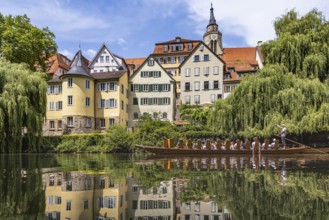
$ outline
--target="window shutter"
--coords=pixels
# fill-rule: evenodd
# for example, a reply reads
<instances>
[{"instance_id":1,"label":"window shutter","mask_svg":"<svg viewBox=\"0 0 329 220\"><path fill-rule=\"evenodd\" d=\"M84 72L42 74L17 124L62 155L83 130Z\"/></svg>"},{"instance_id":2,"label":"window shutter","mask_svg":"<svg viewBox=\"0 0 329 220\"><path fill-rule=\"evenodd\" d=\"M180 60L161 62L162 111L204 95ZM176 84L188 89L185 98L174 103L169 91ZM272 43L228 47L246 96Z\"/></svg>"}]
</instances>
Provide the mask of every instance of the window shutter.
<instances>
[{"instance_id":1,"label":"window shutter","mask_svg":"<svg viewBox=\"0 0 329 220\"><path fill-rule=\"evenodd\" d=\"M162 98L158 98L158 104L161 105L162 105Z\"/></svg>"},{"instance_id":2,"label":"window shutter","mask_svg":"<svg viewBox=\"0 0 329 220\"><path fill-rule=\"evenodd\" d=\"M148 209L152 209L153 208L153 204L152 200L148 200Z\"/></svg>"},{"instance_id":3,"label":"window shutter","mask_svg":"<svg viewBox=\"0 0 329 220\"><path fill-rule=\"evenodd\" d=\"M163 208L163 201L161 200L159 200L159 207L160 209Z\"/></svg>"},{"instance_id":4,"label":"window shutter","mask_svg":"<svg viewBox=\"0 0 329 220\"><path fill-rule=\"evenodd\" d=\"M168 202L167 200L168 208L171 208L171 204L169 200Z\"/></svg>"},{"instance_id":5,"label":"window shutter","mask_svg":"<svg viewBox=\"0 0 329 220\"><path fill-rule=\"evenodd\" d=\"M100 87L102 86L100 86L101 84L102 83L98 83L97 88L98 86L98 91L100 91Z\"/></svg>"},{"instance_id":6,"label":"window shutter","mask_svg":"<svg viewBox=\"0 0 329 220\"><path fill-rule=\"evenodd\" d=\"M56 102L56 110L59 110L59 102Z\"/></svg>"},{"instance_id":7,"label":"window shutter","mask_svg":"<svg viewBox=\"0 0 329 220\"><path fill-rule=\"evenodd\" d=\"M149 86L149 92L152 92L153 90L153 85L151 83Z\"/></svg>"},{"instance_id":8,"label":"window shutter","mask_svg":"<svg viewBox=\"0 0 329 220\"><path fill-rule=\"evenodd\" d=\"M201 82L201 89L204 90L204 82Z\"/></svg>"},{"instance_id":9,"label":"window shutter","mask_svg":"<svg viewBox=\"0 0 329 220\"><path fill-rule=\"evenodd\" d=\"M105 102L105 108L109 108L110 104L110 99L106 99Z\"/></svg>"},{"instance_id":10,"label":"window shutter","mask_svg":"<svg viewBox=\"0 0 329 220\"><path fill-rule=\"evenodd\" d=\"M170 98L168 98L168 105L170 105Z\"/></svg>"},{"instance_id":11,"label":"window shutter","mask_svg":"<svg viewBox=\"0 0 329 220\"><path fill-rule=\"evenodd\" d=\"M133 89L133 86L135 85L131 84L131 91L135 91Z\"/></svg>"},{"instance_id":12,"label":"window shutter","mask_svg":"<svg viewBox=\"0 0 329 220\"><path fill-rule=\"evenodd\" d=\"M139 91L142 92L143 92L143 84L140 84L139 87Z\"/></svg>"},{"instance_id":13,"label":"window shutter","mask_svg":"<svg viewBox=\"0 0 329 220\"><path fill-rule=\"evenodd\" d=\"M60 84L59 88L59 92L61 95L62 91L62 86Z\"/></svg>"},{"instance_id":14,"label":"window shutter","mask_svg":"<svg viewBox=\"0 0 329 220\"><path fill-rule=\"evenodd\" d=\"M117 91L117 84L118 83L114 82L114 91Z\"/></svg>"},{"instance_id":15,"label":"window shutter","mask_svg":"<svg viewBox=\"0 0 329 220\"><path fill-rule=\"evenodd\" d=\"M117 108L117 99L114 99L114 107Z\"/></svg>"},{"instance_id":16,"label":"window shutter","mask_svg":"<svg viewBox=\"0 0 329 220\"><path fill-rule=\"evenodd\" d=\"M152 98L148 98L148 105L152 105L153 103L153 99Z\"/></svg>"},{"instance_id":17,"label":"window shutter","mask_svg":"<svg viewBox=\"0 0 329 220\"><path fill-rule=\"evenodd\" d=\"M168 84L168 91L172 90L171 89L171 84Z\"/></svg>"},{"instance_id":18,"label":"window shutter","mask_svg":"<svg viewBox=\"0 0 329 220\"><path fill-rule=\"evenodd\" d=\"M161 93L162 89L162 84L158 84L158 91L160 91Z\"/></svg>"},{"instance_id":19,"label":"window shutter","mask_svg":"<svg viewBox=\"0 0 329 220\"><path fill-rule=\"evenodd\" d=\"M161 77L161 71L158 72L159 75L157 76Z\"/></svg>"}]
</instances>

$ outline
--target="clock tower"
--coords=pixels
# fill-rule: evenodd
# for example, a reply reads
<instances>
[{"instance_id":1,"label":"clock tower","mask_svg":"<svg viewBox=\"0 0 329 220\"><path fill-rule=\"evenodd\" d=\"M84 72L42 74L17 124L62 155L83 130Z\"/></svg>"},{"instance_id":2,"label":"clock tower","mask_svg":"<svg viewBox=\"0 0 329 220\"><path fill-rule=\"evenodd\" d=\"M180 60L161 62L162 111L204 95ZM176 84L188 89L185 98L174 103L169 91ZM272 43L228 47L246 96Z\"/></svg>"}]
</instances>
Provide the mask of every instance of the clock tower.
<instances>
[{"instance_id":1,"label":"clock tower","mask_svg":"<svg viewBox=\"0 0 329 220\"><path fill-rule=\"evenodd\" d=\"M218 30L218 26L213 12L214 10L211 4L209 25L207 25L207 29L205 34L204 35L203 40L206 45L209 46L214 53L218 55L222 55L223 54L222 39L222 33Z\"/></svg>"}]
</instances>

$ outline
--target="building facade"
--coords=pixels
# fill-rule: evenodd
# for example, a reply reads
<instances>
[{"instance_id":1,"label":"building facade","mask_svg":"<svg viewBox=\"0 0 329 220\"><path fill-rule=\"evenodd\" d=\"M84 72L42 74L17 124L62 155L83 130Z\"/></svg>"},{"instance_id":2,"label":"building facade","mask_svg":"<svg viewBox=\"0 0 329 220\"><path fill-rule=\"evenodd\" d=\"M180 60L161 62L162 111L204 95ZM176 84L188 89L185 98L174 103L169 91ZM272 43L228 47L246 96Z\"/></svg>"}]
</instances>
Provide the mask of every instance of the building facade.
<instances>
[{"instance_id":1,"label":"building facade","mask_svg":"<svg viewBox=\"0 0 329 220\"><path fill-rule=\"evenodd\" d=\"M180 67L181 75L181 98L183 104L193 104L200 105L214 103L218 99L222 98L223 94L223 72L225 63L207 46L202 42L200 42L193 51L187 59L182 63Z\"/></svg>"},{"instance_id":2,"label":"building facade","mask_svg":"<svg viewBox=\"0 0 329 220\"><path fill-rule=\"evenodd\" d=\"M129 127L134 128L136 122L141 115L146 114L150 114L154 118L164 120L173 121L175 113L174 111L175 103L175 81L171 75L163 68L161 66L152 56L149 56L131 76L129 80L129 85L130 89L129 94Z\"/></svg>"},{"instance_id":3,"label":"building facade","mask_svg":"<svg viewBox=\"0 0 329 220\"><path fill-rule=\"evenodd\" d=\"M128 75L124 66L117 68L111 67L112 71L102 71L90 73L89 68L84 64L81 52L80 50L75 57L69 71L59 77L56 77L48 81L47 109L46 118L43 128L44 135L53 135L85 133L93 132L96 130L103 131L110 126L120 124L118 125L128 126ZM104 51L100 50L100 53L105 54ZM102 56L97 55L99 60ZM91 66L92 70L95 67Z\"/></svg>"}]
</instances>

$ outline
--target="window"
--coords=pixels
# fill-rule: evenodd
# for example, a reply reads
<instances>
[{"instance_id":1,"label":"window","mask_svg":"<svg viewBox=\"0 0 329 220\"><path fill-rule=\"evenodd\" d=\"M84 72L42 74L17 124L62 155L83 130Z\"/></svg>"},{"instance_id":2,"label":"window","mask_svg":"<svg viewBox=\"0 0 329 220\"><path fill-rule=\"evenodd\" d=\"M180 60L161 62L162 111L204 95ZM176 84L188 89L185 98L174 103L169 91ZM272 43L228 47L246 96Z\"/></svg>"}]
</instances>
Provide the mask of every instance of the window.
<instances>
[{"instance_id":1,"label":"window","mask_svg":"<svg viewBox=\"0 0 329 220\"><path fill-rule=\"evenodd\" d=\"M154 84L153 87L153 91L158 91L158 84Z\"/></svg>"},{"instance_id":2,"label":"window","mask_svg":"<svg viewBox=\"0 0 329 220\"><path fill-rule=\"evenodd\" d=\"M90 80L86 80L86 85L85 85L88 90L90 87Z\"/></svg>"},{"instance_id":3,"label":"window","mask_svg":"<svg viewBox=\"0 0 329 220\"><path fill-rule=\"evenodd\" d=\"M107 82L108 91L116 91L116 83L114 82L109 82L108 84Z\"/></svg>"},{"instance_id":4,"label":"window","mask_svg":"<svg viewBox=\"0 0 329 220\"><path fill-rule=\"evenodd\" d=\"M55 121L50 121L50 124L49 125L50 129L55 129Z\"/></svg>"},{"instance_id":5,"label":"window","mask_svg":"<svg viewBox=\"0 0 329 220\"><path fill-rule=\"evenodd\" d=\"M214 66L213 69L213 73L214 75L218 75L219 73L219 66Z\"/></svg>"},{"instance_id":6,"label":"window","mask_svg":"<svg viewBox=\"0 0 329 220\"><path fill-rule=\"evenodd\" d=\"M216 95L215 94L211 94L210 99L211 99L211 103L215 103L216 99Z\"/></svg>"},{"instance_id":7,"label":"window","mask_svg":"<svg viewBox=\"0 0 329 220\"><path fill-rule=\"evenodd\" d=\"M133 84L132 91L138 91L139 89L139 85L137 84Z\"/></svg>"},{"instance_id":8,"label":"window","mask_svg":"<svg viewBox=\"0 0 329 220\"><path fill-rule=\"evenodd\" d=\"M140 203L140 209L148 209L148 201L146 200L141 200Z\"/></svg>"},{"instance_id":9,"label":"window","mask_svg":"<svg viewBox=\"0 0 329 220\"><path fill-rule=\"evenodd\" d=\"M216 202L212 202L211 205L211 212L217 212L218 208L217 203Z\"/></svg>"},{"instance_id":10,"label":"window","mask_svg":"<svg viewBox=\"0 0 329 220\"><path fill-rule=\"evenodd\" d=\"M213 89L219 89L219 81L217 80L216 79L213 83Z\"/></svg>"},{"instance_id":11,"label":"window","mask_svg":"<svg viewBox=\"0 0 329 220\"><path fill-rule=\"evenodd\" d=\"M185 104L190 104L190 96L185 96Z\"/></svg>"},{"instance_id":12,"label":"window","mask_svg":"<svg viewBox=\"0 0 329 220\"><path fill-rule=\"evenodd\" d=\"M174 57L170 57L170 60L172 64L176 63L176 58Z\"/></svg>"},{"instance_id":13,"label":"window","mask_svg":"<svg viewBox=\"0 0 329 220\"><path fill-rule=\"evenodd\" d=\"M200 210L200 203L198 202L195 203L195 207L194 211L199 212Z\"/></svg>"},{"instance_id":14,"label":"window","mask_svg":"<svg viewBox=\"0 0 329 220\"><path fill-rule=\"evenodd\" d=\"M99 188L104 189L105 187L105 178L104 177L100 177L99 182Z\"/></svg>"},{"instance_id":15,"label":"window","mask_svg":"<svg viewBox=\"0 0 329 220\"><path fill-rule=\"evenodd\" d=\"M159 201L155 200L153 202L153 208L156 209L158 208L158 202ZM155 194L156 194L156 193L155 192Z\"/></svg>"},{"instance_id":16,"label":"window","mask_svg":"<svg viewBox=\"0 0 329 220\"><path fill-rule=\"evenodd\" d=\"M200 68L199 67L195 67L194 70L194 74L195 76L199 76L200 74Z\"/></svg>"},{"instance_id":17,"label":"window","mask_svg":"<svg viewBox=\"0 0 329 220\"><path fill-rule=\"evenodd\" d=\"M124 86L125 85L121 84L121 93L124 94Z\"/></svg>"},{"instance_id":18,"label":"window","mask_svg":"<svg viewBox=\"0 0 329 220\"><path fill-rule=\"evenodd\" d=\"M100 99L99 104L99 108L105 108L105 99Z\"/></svg>"},{"instance_id":19,"label":"window","mask_svg":"<svg viewBox=\"0 0 329 220\"><path fill-rule=\"evenodd\" d=\"M88 209L88 200L84 200L84 201L83 205L84 203L83 207L84 205L84 209Z\"/></svg>"},{"instance_id":20,"label":"window","mask_svg":"<svg viewBox=\"0 0 329 220\"><path fill-rule=\"evenodd\" d=\"M205 54L204 57L204 61L209 61L210 59L209 54Z\"/></svg>"},{"instance_id":21,"label":"window","mask_svg":"<svg viewBox=\"0 0 329 220\"><path fill-rule=\"evenodd\" d=\"M50 102L49 105L49 110L52 111L54 110L55 103L54 102Z\"/></svg>"},{"instance_id":22,"label":"window","mask_svg":"<svg viewBox=\"0 0 329 220\"><path fill-rule=\"evenodd\" d=\"M193 49L193 47L192 43L188 43L188 49L189 51Z\"/></svg>"},{"instance_id":23,"label":"window","mask_svg":"<svg viewBox=\"0 0 329 220\"><path fill-rule=\"evenodd\" d=\"M100 63L104 63L104 57L102 56L100 56Z\"/></svg>"},{"instance_id":24,"label":"window","mask_svg":"<svg viewBox=\"0 0 329 220\"><path fill-rule=\"evenodd\" d=\"M167 119L167 115L168 116L166 112L165 111L162 115L163 120L164 119Z\"/></svg>"},{"instance_id":25,"label":"window","mask_svg":"<svg viewBox=\"0 0 329 220\"><path fill-rule=\"evenodd\" d=\"M66 203L66 209L67 211L71 210L71 200L67 200Z\"/></svg>"},{"instance_id":26,"label":"window","mask_svg":"<svg viewBox=\"0 0 329 220\"><path fill-rule=\"evenodd\" d=\"M181 63L184 62L185 58L184 56L180 56L179 59L180 64Z\"/></svg>"},{"instance_id":27,"label":"window","mask_svg":"<svg viewBox=\"0 0 329 220\"><path fill-rule=\"evenodd\" d=\"M168 45L164 45L164 52L167 52L168 50Z\"/></svg>"},{"instance_id":28,"label":"window","mask_svg":"<svg viewBox=\"0 0 329 220\"><path fill-rule=\"evenodd\" d=\"M133 105L138 105L138 98L134 97L133 100Z\"/></svg>"},{"instance_id":29,"label":"window","mask_svg":"<svg viewBox=\"0 0 329 220\"><path fill-rule=\"evenodd\" d=\"M208 67L204 67L204 75L209 75L210 68Z\"/></svg>"},{"instance_id":30,"label":"window","mask_svg":"<svg viewBox=\"0 0 329 220\"><path fill-rule=\"evenodd\" d=\"M185 71L185 76L188 77L190 76L190 73L191 69L190 68L186 68Z\"/></svg>"},{"instance_id":31,"label":"window","mask_svg":"<svg viewBox=\"0 0 329 220\"><path fill-rule=\"evenodd\" d=\"M185 206L185 210L187 211L191 210L191 204L190 203L186 203Z\"/></svg>"},{"instance_id":32,"label":"window","mask_svg":"<svg viewBox=\"0 0 329 220\"><path fill-rule=\"evenodd\" d=\"M51 94L61 94L62 92L62 86L58 86L52 85L53 86L49 86L48 89L48 93Z\"/></svg>"},{"instance_id":33,"label":"window","mask_svg":"<svg viewBox=\"0 0 329 220\"><path fill-rule=\"evenodd\" d=\"M85 127L91 127L91 118L87 117L86 119L85 117Z\"/></svg>"},{"instance_id":34,"label":"window","mask_svg":"<svg viewBox=\"0 0 329 220\"><path fill-rule=\"evenodd\" d=\"M195 91L199 91L200 89L200 82L198 81L196 82L194 82L194 89Z\"/></svg>"},{"instance_id":35,"label":"window","mask_svg":"<svg viewBox=\"0 0 329 220\"><path fill-rule=\"evenodd\" d=\"M67 117L67 126L72 127L73 127L73 117Z\"/></svg>"},{"instance_id":36,"label":"window","mask_svg":"<svg viewBox=\"0 0 329 220\"><path fill-rule=\"evenodd\" d=\"M67 181L66 186L66 190L68 191L72 191L72 181Z\"/></svg>"},{"instance_id":37,"label":"window","mask_svg":"<svg viewBox=\"0 0 329 220\"><path fill-rule=\"evenodd\" d=\"M56 110L62 110L62 101L58 101L57 103L56 101Z\"/></svg>"},{"instance_id":38,"label":"window","mask_svg":"<svg viewBox=\"0 0 329 220\"><path fill-rule=\"evenodd\" d=\"M148 84L144 84L143 87L143 91L145 92L149 91L149 85Z\"/></svg>"},{"instance_id":39,"label":"window","mask_svg":"<svg viewBox=\"0 0 329 220\"><path fill-rule=\"evenodd\" d=\"M204 81L204 90L208 90L209 88L209 81Z\"/></svg>"},{"instance_id":40,"label":"window","mask_svg":"<svg viewBox=\"0 0 329 220\"><path fill-rule=\"evenodd\" d=\"M169 91L170 89L170 84L163 84L162 89L164 91Z\"/></svg>"},{"instance_id":41,"label":"window","mask_svg":"<svg viewBox=\"0 0 329 220\"><path fill-rule=\"evenodd\" d=\"M122 104L120 104L121 106L121 110L124 110L124 103L122 99L120 103Z\"/></svg>"},{"instance_id":42,"label":"window","mask_svg":"<svg viewBox=\"0 0 329 220\"><path fill-rule=\"evenodd\" d=\"M106 83L99 83L98 88L99 91L105 91L106 89Z\"/></svg>"},{"instance_id":43,"label":"window","mask_svg":"<svg viewBox=\"0 0 329 220\"><path fill-rule=\"evenodd\" d=\"M148 66L153 66L154 64L154 60L153 59L149 59L148 62Z\"/></svg>"},{"instance_id":44,"label":"window","mask_svg":"<svg viewBox=\"0 0 329 220\"><path fill-rule=\"evenodd\" d=\"M86 97L85 104L88 108L90 105L90 97Z\"/></svg>"},{"instance_id":45,"label":"window","mask_svg":"<svg viewBox=\"0 0 329 220\"><path fill-rule=\"evenodd\" d=\"M185 85L185 91L190 91L190 82L186 82Z\"/></svg>"},{"instance_id":46,"label":"window","mask_svg":"<svg viewBox=\"0 0 329 220\"><path fill-rule=\"evenodd\" d=\"M166 209L170 208L170 202L168 201L163 201L163 208Z\"/></svg>"},{"instance_id":47,"label":"window","mask_svg":"<svg viewBox=\"0 0 329 220\"><path fill-rule=\"evenodd\" d=\"M194 103L196 104L200 104L200 95L195 95L194 98Z\"/></svg>"},{"instance_id":48,"label":"window","mask_svg":"<svg viewBox=\"0 0 329 220\"><path fill-rule=\"evenodd\" d=\"M148 98L141 98L141 105L147 105L148 103Z\"/></svg>"},{"instance_id":49,"label":"window","mask_svg":"<svg viewBox=\"0 0 329 220\"><path fill-rule=\"evenodd\" d=\"M115 119L111 118L109 120L109 125L111 126L115 125Z\"/></svg>"},{"instance_id":50,"label":"window","mask_svg":"<svg viewBox=\"0 0 329 220\"><path fill-rule=\"evenodd\" d=\"M133 117L134 119L138 119L139 116L137 112L134 112Z\"/></svg>"},{"instance_id":51,"label":"window","mask_svg":"<svg viewBox=\"0 0 329 220\"><path fill-rule=\"evenodd\" d=\"M54 186L55 178L55 176L53 174L49 176L49 186Z\"/></svg>"},{"instance_id":52,"label":"window","mask_svg":"<svg viewBox=\"0 0 329 220\"><path fill-rule=\"evenodd\" d=\"M109 63L110 61L109 56L106 56L106 63Z\"/></svg>"},{"instance_id":53,"label":"window","mask_svg":"<svg viewBox=\"0 0 329 220\"><path fill-rule=\"evenodd\" d=\"M100 119L100 128L104 128L105 126L105 119Z\"/></svg>"},{"instance_id":54,"label":"window","mask_svg":"<svg viewBox=\"0 0 329 220\"><path fill-rule=\"evenodd\" d=\"M170 103L170 98L163 98L162 104L163 103L165 105L169 105Z\"/></svg>"},{"instance_id":55,"label":"window","mask_svg":"<svg viewBox=\"0 0 329 220\"><path fill-rule=\"evenodd\" d=\"M70 87L70 89L73 85L73 79L72 78L68 78L68 87Z\"/></svg>"},{"instance_id":56,"label":"window","mask_svg":"<svg viewBox=\"0 0 329 220\"><path fill-rule=\"evenodd\" d=\"M195 55L194 58L194 62L199 62L200 60L200 56L199 55Z\"/></svg>"},{"instance_id":57,"label":"window","mask_svg":"<svg viewBox=\"0 0 329 220\"><path fill-rule=\"evenodd\" d=\"M57 125L57 129L60 130L62 129L62 120L58 120Z\"/></svg>"},{"instance_id":58,"label":"window","mask_svg":"<svg viewBox=\"0 0 329 220\"><path fill-rule=\"evenodd\" d=\"M73 104L73 96L71 95L67 97L69 98L67 100L68 106L72 106Z\"/></svg>"},{"instance_id":59,"label":"window","mask_svg":"<svg viewBox=\"0 0 329 220\"><path fill-rule=\"evenodd\" d=\"M227 93L231 92L231 87L229 85L224 87L224 92L228 92Z\"/></svg>"},{"instance_id":60,"label":"window","mask_svg":"<svg viewBox=\"0 0 329 220\"><path fill-rule=\"evenodd\" d=\"M156 119L158 118L158 113L156 112L153 113L153 118Z\"/></svg>"}]
</instances>

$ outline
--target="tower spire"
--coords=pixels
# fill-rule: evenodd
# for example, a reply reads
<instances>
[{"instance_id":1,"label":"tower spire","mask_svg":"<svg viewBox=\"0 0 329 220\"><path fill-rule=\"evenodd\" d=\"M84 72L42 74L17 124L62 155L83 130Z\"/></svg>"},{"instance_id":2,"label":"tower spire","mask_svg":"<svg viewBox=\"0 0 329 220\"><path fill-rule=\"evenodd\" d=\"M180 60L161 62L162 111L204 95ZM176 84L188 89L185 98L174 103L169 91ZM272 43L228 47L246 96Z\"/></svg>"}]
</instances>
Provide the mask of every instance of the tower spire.
<instances>
[{"instance_id":1,"label":"tower spire","mask_svg":"<svg viewBox=\"0 0 329 220\"><path fill-rule=\"evenodd\" d=\"M213 10L214 10L211 2L210 14L210 18L208 26L211 25L217 25L216 20L214 16Z\"/></svg>"}]
</instances>

